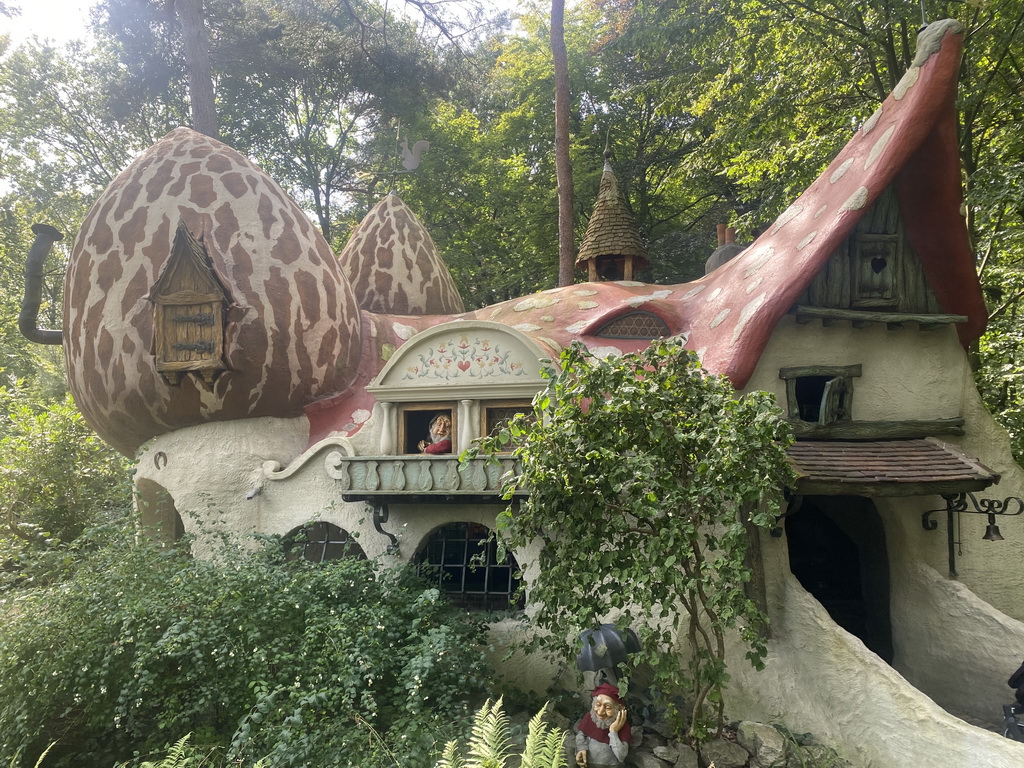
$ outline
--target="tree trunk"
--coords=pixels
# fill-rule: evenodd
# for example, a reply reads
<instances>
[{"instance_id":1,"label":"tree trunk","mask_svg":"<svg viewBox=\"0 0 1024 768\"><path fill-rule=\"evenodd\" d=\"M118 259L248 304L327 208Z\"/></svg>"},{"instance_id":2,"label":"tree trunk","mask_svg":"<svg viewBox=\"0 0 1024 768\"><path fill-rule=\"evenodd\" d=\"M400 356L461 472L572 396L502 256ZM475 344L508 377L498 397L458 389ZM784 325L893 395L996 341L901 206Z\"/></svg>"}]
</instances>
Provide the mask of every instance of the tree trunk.
<instances>
[{"instance_id":1,"label":"tree trunk","mask_svg":"<svg viewBox=\"0 0 1024 768\"><path fill-rule=\"evenodd\" d=\"M193 129L214 138L218 138L218 123L215 102L207 32L203 16L202 0L174 0L175 11L182 29L185 55L189 81L188 85Z\"/></svg>"},{"instance_id":2,"label":"tree trunk","mask_svg":"<svg viewBox=\"0 0 1024 768\"><path fill-rule=\"evenodd\" d=\"M554 66L555 94L554 106L555 116L555 152L558 198L559 266L558 286L572 285L575 256L573 237L573 189L570 157L569 124L570 98L567 53L564 36L564 0L552 0L551 21L551 46Z\"/></svg>"}]
</instances>

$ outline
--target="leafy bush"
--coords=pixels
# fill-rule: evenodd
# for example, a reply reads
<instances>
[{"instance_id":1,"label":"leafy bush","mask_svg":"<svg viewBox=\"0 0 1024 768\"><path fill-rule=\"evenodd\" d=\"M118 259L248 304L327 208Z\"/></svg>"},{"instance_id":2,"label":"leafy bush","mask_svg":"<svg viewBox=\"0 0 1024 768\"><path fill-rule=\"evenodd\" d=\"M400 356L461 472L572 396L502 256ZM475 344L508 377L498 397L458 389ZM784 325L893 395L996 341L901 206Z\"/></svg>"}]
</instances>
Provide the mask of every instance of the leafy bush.
<instances>
[{"instance_id":1,"label":"leafy bush","mask_svg":"<svg viewBox=\"0 0 1024 768\"><path fill-rule=\"evenodd\" d=\"M15 581L41 582L64 572L67 558L76 559L65 545L78 538L87 527L115 519L123 520L130 503L130 486L127 460L101 441L85 422L69 396L51 402L27 390L15 387L10 389L0 388L0 588Z\"/></svg>"},{"instance_id":2,"label":"leafy bush","mask_svg":"<svg viewBox=\"0 0 1024 768\"><path fill-rule=\"evenodd\" d=\"M285 561L279 548L267 542L254 552L227 545L213 561L192 560L178 551L131 545L127 533L120 545L94 552L68 583L26 591L1 603L6 625L0 636L0 763L38 754L52 741L57 741L48 765L103 765L162 753L184 733L193 733L197 750L222 747L228 759L250 764L265 756L267 766L394 764L385 756L392 750L412 764L429 765L439 744L453 736L453 725L468 720L470 705L480 700L485 678L481 626L466 621L466 614L443 603L437 589L427 588L407 570L383 569L371 562L344 559L323 565Z\"/></svg>"},{"instance_id":3,"label":"leafy bush","mask_svg":"<svg viewBox=\"0 0 1024 768\"><path fill-rule=\"evenodd\" d=\"M498 517L499 540L514 548L542 542L537 567L531 590L535 623L544 631L535 633L532 643L569 659L576 651L575 637L613 616L639 633L643 648L632 660L651 669L653 686L669 698L685 692L689 738L700 742L722 726L726 632L738 632L747 645L749 661L759 667L766 648L760 631L766 619L757 601L762 597L750 583L758 568L748 555L748 544L758 529L773 525L791 473L784 450L793 438L772 395L760 391L738 396L727 379L704 372L694 354L668 339L633 354L600 360L579 344L564 350L547 391L535 398L533 415L519 415L497 434L482 441L483 451L509 449L522 461L521 474L508 480L506 498L517 486L530 488L529 499ZM683 641L689 646L689 661L676 650Z\"/></svg>"}]
</instances>

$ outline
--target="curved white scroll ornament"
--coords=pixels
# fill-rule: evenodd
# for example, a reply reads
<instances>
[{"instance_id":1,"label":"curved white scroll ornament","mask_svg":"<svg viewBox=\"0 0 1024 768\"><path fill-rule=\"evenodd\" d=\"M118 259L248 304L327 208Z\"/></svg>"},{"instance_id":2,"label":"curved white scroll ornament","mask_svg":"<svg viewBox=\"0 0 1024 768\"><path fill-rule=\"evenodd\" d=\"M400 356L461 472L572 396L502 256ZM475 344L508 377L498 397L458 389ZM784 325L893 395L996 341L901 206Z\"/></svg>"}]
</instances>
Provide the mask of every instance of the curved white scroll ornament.
<instances>
[{"instance_id":1,"label":"curved white scroll ornament","mask_svg":"<svg viewBox=\"0 0 1024 768\"><path fill-rule=\"evenodd\" d=\"M341 449L330 453L326 462L328 472L335 456L340 458L346 456L350 457L356 455L350 440L340 435L323 439L310 447L286 467L282 468L280 462L270 460L262 463L262 470L265 477L269 480L283 480L289 478L302 468L317 454L326 448L333 447Z\"/></svg>"}]
</instances>

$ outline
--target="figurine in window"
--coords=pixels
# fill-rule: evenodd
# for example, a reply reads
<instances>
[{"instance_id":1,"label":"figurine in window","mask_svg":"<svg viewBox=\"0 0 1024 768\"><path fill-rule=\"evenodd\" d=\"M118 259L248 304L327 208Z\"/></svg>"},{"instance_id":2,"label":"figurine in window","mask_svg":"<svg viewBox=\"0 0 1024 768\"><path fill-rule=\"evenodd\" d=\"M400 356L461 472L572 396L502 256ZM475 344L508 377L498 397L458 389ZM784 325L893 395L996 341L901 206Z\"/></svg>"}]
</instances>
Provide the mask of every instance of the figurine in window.
<instances>
[{"instance_id":1,"label":"figurine in window","mask_svg":"<svg viewBox=\"0 0 1024 768\"><path fill-rule=\"evenodd\" d=\"M441 454L450 453L452 449L452 442L451 438L452 428L451 416L446 413L438 413L431 420L429 426L429 440L421 440L418 444L418 448L421 452L429 454Z\"/></svg>"},{"instance_id":2,"label":"figurine in window","mask_svg":"<svg viewBox=\"0 0 1024 768\"><path fill-rule=\"evenodd\" d=\"M631 739L631 730L627 720L627 712L616 686L605 683L598 686L591 692L592 702L591 711L583 716L574 730L576 746L575 763L582 768L590 768L622 766L625 761Z\"/></svg>"}]
</instances>

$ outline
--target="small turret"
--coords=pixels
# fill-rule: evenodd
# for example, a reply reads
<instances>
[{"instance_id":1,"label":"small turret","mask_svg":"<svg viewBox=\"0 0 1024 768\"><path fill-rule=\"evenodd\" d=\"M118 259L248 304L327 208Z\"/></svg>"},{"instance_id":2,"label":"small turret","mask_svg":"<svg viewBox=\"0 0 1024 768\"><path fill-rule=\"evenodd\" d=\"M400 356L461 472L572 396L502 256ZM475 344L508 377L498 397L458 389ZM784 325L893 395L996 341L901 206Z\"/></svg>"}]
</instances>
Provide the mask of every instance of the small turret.
<instances>
[{"instance_id":1,"label":"small turret","mask_svg":"<svg viewBox=\"0 0 1024 768\"><path fill-rule=\"evenodd\" d=\"M586 268L590 282L626 280L634 280L637 273L648 265L646 247L635 220L621 191L610 163L611 150L606 146L604 154L605 162L597 200L576 260L576 268Z\"/></svg>"}]
</instances>

